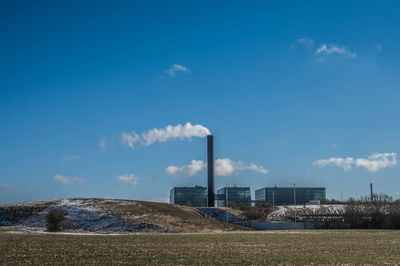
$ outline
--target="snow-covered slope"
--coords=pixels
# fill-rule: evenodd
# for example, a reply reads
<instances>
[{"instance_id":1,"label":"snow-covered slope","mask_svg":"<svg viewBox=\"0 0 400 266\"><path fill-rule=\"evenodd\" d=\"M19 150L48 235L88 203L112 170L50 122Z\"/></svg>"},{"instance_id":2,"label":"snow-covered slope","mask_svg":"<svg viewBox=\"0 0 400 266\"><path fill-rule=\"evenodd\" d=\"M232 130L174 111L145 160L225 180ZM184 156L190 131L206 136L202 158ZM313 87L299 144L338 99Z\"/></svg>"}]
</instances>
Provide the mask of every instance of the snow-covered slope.
<instances>
[{"instance_id":1,"label":"snow-covered slope","mask_svg":"<svg viewBox=\"0 0 400 266\"><path fill-rule=\"evenodd\" d=\"M46 227L46 216L49 211L54 208L61 208L68 212L63 226L66 230L121 232L121 231L136 232L185 232L239 230L238 226L228 224L212 219L208 219L194 208L169 204L161 203L127 200L109 199L59 199L55 200L29 202L5 205L0 205L0 226L11 226L42 227Z\"/></svg>"},{"instance_id":2,"label":"snow-covered slope","mask_svg":"<svg viewBox=\"0 0 400 266\"><path fill-rule=\"evenodd\" d=\"M160 232L165 232L166 230L155 225L140 222L132 220L123 219L103 210L102 205L98 204L91 200L77 199L61 199L63 200L33 202L21 203L13 205L4 205L0 207L0 225L15 226L38 227L46 227L46 216L51 209L56 208L61 208L67 212L66 219L63 225L64 229L79 230L96 231L100 230L105 231L130 231L151 232L155 231ZM133 200L130 204L137 205Z\"/></svg>"}]
</instances>

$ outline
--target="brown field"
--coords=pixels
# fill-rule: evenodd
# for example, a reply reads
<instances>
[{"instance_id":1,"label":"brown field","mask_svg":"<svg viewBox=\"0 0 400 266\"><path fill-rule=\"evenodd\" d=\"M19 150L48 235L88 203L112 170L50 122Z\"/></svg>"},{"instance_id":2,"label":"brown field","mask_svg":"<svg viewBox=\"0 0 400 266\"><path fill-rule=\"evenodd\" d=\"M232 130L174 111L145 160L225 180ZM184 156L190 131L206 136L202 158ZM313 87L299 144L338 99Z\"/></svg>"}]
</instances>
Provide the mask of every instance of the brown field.
<instances>
[{"instance_id":1,"label":"brown field","mask_svg":"<svg viewBox=\"0 0 400 266\"><path fill-rule=\"evenodd\" d=\"M138 265L193 264L224 264L228 265L261 264L400 264L400 231L385 230L310 230L308 231L274 231L178 234L138 234L110 236L90 236L35 234L14 234L0 231L0 264L4 265L39 264L55 265L60 264L134 264Z\"/></svg>"}]
</instances>

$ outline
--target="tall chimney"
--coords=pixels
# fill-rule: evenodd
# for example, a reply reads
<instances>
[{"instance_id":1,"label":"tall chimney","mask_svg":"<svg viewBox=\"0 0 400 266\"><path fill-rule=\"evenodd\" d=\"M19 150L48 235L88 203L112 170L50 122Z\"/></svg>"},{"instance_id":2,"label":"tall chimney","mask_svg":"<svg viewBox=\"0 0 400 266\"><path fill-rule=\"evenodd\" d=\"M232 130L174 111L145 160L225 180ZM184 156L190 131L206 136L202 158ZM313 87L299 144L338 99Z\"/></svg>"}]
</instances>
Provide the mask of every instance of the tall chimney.
<instances>
[{"instance_id":1,"label":"tall chimney","mask_svg":"<svg viewBox=\"0 0 400 266\"><path fill-rule=\"evenodd\" d=\"M373 192L373 185L374 184L370 183L370 193L371 201L375 200L374 199Z\"/></svg>"},{"instance_id":2,"label":"tall chimney","mask_svg":"<svg viewBox=\"0 0 400 266\"><path fill-rule=\"evenodd\" d=\"M215 206L214 197L214 136L212 135L208 135L207 138L207 156L208 176L208 207L213 207Z\"/></svg>"}]
</instances>

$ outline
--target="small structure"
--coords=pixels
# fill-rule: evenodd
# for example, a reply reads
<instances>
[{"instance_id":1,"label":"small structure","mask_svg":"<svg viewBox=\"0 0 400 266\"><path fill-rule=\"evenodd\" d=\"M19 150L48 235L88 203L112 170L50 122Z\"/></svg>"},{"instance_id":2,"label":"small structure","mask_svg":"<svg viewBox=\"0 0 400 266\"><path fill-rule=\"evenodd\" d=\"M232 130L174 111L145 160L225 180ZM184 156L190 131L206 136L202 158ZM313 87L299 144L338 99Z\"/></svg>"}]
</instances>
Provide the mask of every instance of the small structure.
<instances>
[{"instance_id":1,"label":"small structure","mask_svg":"<svg viewBox=\"0 0 400 266\"><path fill-rule=\"evenodd\" d=\"M206 187L199 186L196 186L192 187L173 187L170 191L170 203L173 204L183 205L197 207L207 207L208 199L208 192Z\"/></svg>"},{"instance_id":2,"label":"small structure","mask_svg":"<svg viewBox=\"0 0 400 266\"><path fill-rule=\"evenodd\" d=\"M250 187L239 187L233 186L235 187L224 187L220 189L217 191L218 195L218 206L222 207L223 206L227 206L227 202L230 203L241 204L250 205L251 203L251 196Z\"/></svg>"},{"instance_id":3,"label":"small structure","mask_svg":"<svg viewBox=\"0 0 400 266\"><path fill-rule=\"evenodd\" d=\"M326 187L265 187L255 191L255 198L256 202L268 202L274 206L281 205L304 205L312 201L320 201L326 199Z\"/></svg>"}]
</instances>

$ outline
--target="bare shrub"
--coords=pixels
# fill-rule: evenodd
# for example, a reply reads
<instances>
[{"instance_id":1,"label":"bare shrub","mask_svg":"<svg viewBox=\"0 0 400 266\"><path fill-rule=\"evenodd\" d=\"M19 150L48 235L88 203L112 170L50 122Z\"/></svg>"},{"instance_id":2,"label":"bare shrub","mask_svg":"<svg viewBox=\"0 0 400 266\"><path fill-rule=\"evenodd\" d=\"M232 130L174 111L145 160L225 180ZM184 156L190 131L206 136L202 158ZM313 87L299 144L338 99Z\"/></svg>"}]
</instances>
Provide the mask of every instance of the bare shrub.
<instances>
[{"instance_id":1,"label":"bare shrub","mask_svg":"<svg viewBox=\"0 0 400 266\"><path fill-rule=\"evenodd\" d=\"M348 202L344 218L345 218L345 222L349 224L351 228L378 229L400 229L400 206L399 202L393 202L393 198L385 194L374 194L371 201L371 197L363 197L359 200L355 200L353 199Z\"/></svg>"},{"instance_id":2,"label":"bare shrub","mask_svg":"<svg viewBox=\"0 0 400 266\"><path fill-rule=\"evenodd\" d=\"M48 231L54 232L61 231L62 227L62 224L65 219L66 214L67 216L67 211L61 208L54 208L49 211L46 218L47 223L47 227Z\"/></svg>"},{"instance_id":3,"label":"bare shrub","mask_svg":"<svg viewBox=\"0 0 400 266\"><path fill-rule=\"evenodd\" d=\"M229 203L230 208L240 209L243 213L246 219L251 220L265 220L269 214L273 211L272 205L268 203L258 203L257 202L255 206L247 205L242 203L238 205L234 203Z\"/></svg>"}]
</instances>

